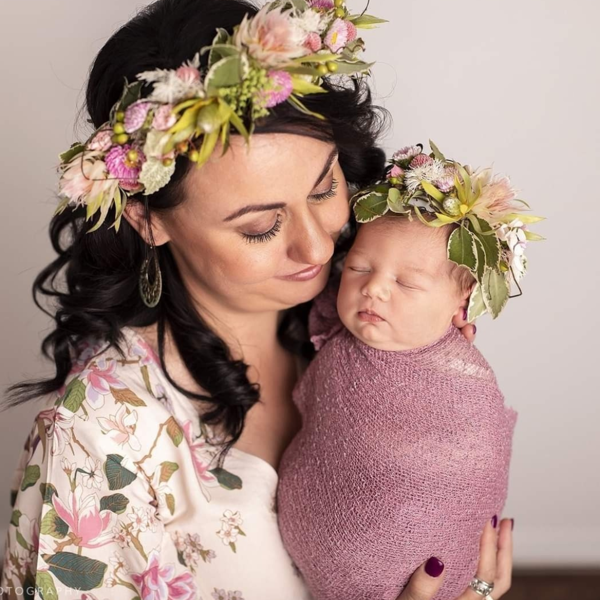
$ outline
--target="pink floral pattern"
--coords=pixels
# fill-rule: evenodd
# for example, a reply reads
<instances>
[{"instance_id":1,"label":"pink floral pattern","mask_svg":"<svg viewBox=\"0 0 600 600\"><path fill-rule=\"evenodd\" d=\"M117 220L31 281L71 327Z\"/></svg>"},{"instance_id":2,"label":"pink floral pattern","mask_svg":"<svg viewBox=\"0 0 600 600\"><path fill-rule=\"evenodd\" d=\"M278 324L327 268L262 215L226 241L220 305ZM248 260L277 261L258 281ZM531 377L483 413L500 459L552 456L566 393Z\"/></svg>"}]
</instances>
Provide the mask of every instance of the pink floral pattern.
<instances>
[{"instance_id":1,"label":"pink floral pattern","mask_svg":"<svg viewBox=\"0 0 600 600\"><path fill-rule=\"evenodd\" d=\"M272 468L241 452L232 452L218 469L216 460L219 450L215 433L197 418L195 406L169 383L151 346L132 329L124 328L123 355L103 342L90 339L79 344L68 379L56 395L47 397L28 435L12 489L13 512L8 526L1 585L8 600L24 600L23 590L35 582L47 598L66 600L211 600L215 593L229 600L279 600L284 596L307 600L311 598L282 544L275 517L271 511L276 487Z\"/></svg>"}]
</instances>

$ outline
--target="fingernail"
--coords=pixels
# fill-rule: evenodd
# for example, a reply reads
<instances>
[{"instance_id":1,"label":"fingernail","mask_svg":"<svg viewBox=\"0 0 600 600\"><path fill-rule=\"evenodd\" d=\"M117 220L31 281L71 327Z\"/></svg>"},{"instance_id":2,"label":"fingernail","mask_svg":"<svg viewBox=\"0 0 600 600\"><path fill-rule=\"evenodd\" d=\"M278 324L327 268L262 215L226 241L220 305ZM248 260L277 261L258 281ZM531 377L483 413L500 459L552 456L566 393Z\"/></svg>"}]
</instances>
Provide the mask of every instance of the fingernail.
<instances>
[{"instance_id":1,"label":"fingernail","mask_svg":"<svg viewBox=\"0 0 600 600\"><path fill-rule=\"evenodd\" d=\"M425 566L425 570L428 575L435 578L439 577L442 573L444 569L444 564L438 559L432 556L427 562Z\"/></svg>"},{"instance_id":2,"label":"fingernail","mask_svg":"<svg viewBox=\"0 0 600 600\"><path fill-rule=\"evenodd\" d=\"M475 335L477 332L477 326L475 325L473 325L473 334Z\"/></svg>"},{"instance_id":3,"label":"fingernail","mask_svg":"<svg viewBox=\"0 0 600 600\"><path fill-rule=\"evenodd\" d=\"M498 523L498 519L497 515L494 515L491 521L492 525L494 529L496 528Z\"/></svg>"},{"instance_id":4,"label":"fingernail","mask_svg":"<svg viewBox=\"0 0 600 600\"><path fill-rule=\"evenodd\" d=\"M513 517L511 520L511 530L514 530L515 519Z\"/></svg>"},{"instance_id":5,"label":"fingernail","mask_svg":"<svg viewBox=\"0 0 600 600\"><path fill-rule=\"evenodd\" d=\"M465 320L466 321L468 317L468 313L466 309L464 309L463 314L463 320Z\"/></svg>"}]
</instances>

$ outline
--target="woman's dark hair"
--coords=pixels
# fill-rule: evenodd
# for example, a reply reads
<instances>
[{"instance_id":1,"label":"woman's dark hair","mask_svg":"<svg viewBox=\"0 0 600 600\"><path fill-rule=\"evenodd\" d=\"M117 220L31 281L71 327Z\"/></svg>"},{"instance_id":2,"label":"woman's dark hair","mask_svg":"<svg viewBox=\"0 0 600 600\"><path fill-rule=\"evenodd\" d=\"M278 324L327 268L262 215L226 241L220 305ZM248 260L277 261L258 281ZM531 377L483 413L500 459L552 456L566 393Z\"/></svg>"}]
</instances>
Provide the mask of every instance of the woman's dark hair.
<instances>
[{"instance_id":1,"label":"woman's dark hair","mask_svg":"<svg viewBox=\"0 0 600 600\"><path fill-rule=\"evenodd\" d=\"M55 319L55 329L43 340L42 353L56 365L55 377L20 383L9 388L11 405L56 391L63 385L72 367L72 354L82 340L89 336L105 341L119 349L123 340L120 328L157 325L160 360L164 369L164 340L167 326L189 372L207 395L198 395L183 389L166 374L173 385L189 398L205 403L203 418L207 423L220 426L229 438L225 451L238 440L243 428L246 412L259 400L259 387L250 383L247 374L248 364L233 359L227 346L208 326L195 309L168 245L157 248L163 279L163 295L158 306L149 309L141 300L138 287L138 276L147 246L140 235L123 219L119 233L105 225L89 235L84 209L68 210L54 217L50 226L50 238L58 257L37 276L33 288L35 305ZM258 10L246 0L157 0L140 12L111 37L100 51L91 69L86 94L86 103L91 123L97 128L108 120L110 109L120 99L125 79L132 83L137 73L158 68L173 69L192 57L200 48L211 44L218 27L231 31L247 13L255 14ZM386 123L386 112L372 105L370 90L365 83L355 82L344 87L327 83L329 93L305 98L306 106L326 117L326 122L307 116L284 102L257 126L256 133L284 132L305 135L337 144L341 166L350 185L364 186L379 178L384 171L384 154L375 144ZM292 351L312 359L312 346L307 342L306 323L310 302L286 311L278 333L282 345ZM183 200L182 183L193 163L183 156L178 158L175 174L167 186L148 197L149 213L169 210ZM55 304L50 312L41 304L40 297L50 298Z\"/></svg>"}]
</instances>

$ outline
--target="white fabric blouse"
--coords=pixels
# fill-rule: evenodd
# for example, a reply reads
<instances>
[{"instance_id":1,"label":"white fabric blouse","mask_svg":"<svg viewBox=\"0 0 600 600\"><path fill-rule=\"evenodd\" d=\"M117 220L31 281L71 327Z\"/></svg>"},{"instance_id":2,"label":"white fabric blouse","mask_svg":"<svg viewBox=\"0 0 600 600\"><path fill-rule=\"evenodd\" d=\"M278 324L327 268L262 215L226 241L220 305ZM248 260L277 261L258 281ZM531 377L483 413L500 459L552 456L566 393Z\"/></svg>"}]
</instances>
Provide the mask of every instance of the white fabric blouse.
<instances>
[{"instance_id":1,"label":"white fabric blouse","mask_svg":"<svg viewBox=\"0 0 600 600\"><path fill-rule=\"evenodd\" d=\"M7 598L27 598L36 586L44 600L301 600L310 598L307 588L283 546L278 528L275 499L278 474L268 462L233 447L221 469L215 469L217 448L209 444L210 432L199 420L194 405L168 382L150 346L132 328L124 328L126 343L124 359L116 349L92 340L84 344L65 387L46 401L28 436L12 490L13 513L8 530L1 585Z\"/></svg>"}]
</instances>

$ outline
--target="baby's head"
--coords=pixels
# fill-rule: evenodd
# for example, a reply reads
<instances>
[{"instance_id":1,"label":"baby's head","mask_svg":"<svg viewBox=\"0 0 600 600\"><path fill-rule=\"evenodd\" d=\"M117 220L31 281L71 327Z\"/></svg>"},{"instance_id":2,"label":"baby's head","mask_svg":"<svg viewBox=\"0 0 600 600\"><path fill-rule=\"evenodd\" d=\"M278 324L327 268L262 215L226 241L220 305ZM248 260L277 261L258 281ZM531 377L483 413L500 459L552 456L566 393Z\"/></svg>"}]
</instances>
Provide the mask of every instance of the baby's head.
<instances>
[{"instance_id":1,"label":"baby's head","mask_svg":"<svg viewBox=\"0 0 600 600\"><path fill-rule=\"evenodd\" d=\"M467 305L475 280L468 269L459 266L447 259L447 242L454 227L446 226L435 229L425 225L415 218L411 221L401 215L386 215L359 227L356 239L345 260L337 303L338 313L345 327L360 340L372 347L390 351L405 350L425 346L442 337L450 325L455 314L461 313Z\"/></svg>"}]
</instances>

